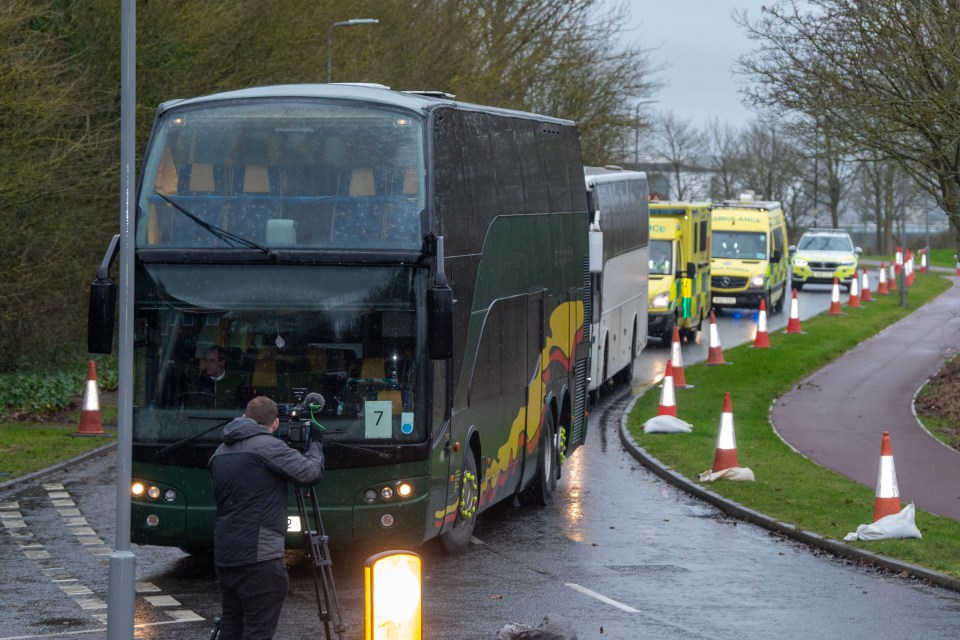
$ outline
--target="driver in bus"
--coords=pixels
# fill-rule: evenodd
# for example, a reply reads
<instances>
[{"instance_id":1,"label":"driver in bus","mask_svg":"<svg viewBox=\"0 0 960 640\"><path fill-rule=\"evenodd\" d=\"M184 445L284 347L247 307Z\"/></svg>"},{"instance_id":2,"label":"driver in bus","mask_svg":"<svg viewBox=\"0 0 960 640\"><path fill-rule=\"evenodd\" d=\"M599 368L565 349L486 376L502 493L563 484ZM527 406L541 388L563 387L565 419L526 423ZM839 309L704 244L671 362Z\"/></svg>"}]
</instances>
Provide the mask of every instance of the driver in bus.
<instances>
[{"instance_id":1,"label":"driver in bus","mask_svg":"<svg viewBox=\"0 0 960 640\"><path fill-rule=\"evenodd\" d=\"M199 403L209 407L222 408L235 408L243 405L243 395L246 391L246 386L240 373L227 370L226 356L223 348L215 344L206 351L203 363L203 369L197 380L196 387Z\"/></svg>"}]
</instances>

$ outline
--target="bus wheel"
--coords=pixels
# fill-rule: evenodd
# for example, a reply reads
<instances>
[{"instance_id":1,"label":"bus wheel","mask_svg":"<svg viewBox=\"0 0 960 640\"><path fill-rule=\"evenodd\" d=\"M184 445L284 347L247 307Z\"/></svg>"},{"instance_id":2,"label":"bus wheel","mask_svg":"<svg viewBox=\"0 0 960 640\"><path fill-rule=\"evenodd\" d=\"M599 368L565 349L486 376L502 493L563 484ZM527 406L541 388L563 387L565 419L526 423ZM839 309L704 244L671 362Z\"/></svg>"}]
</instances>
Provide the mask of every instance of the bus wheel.
<instances>
[{"instance_id":1,"label":"bus wheel","mask_svg":"<svg viewBox=\"0 0 960 640\"><path fill-rule=\"evenodd\" d=\"M536 476L533 482L519 494L519 499L523 504L534 504L545 506L549 504L557 482L557 454L556 435L552 413L549 408L545 408L545 414L543 423Z\"/></svg>"},{"instance_id":2,"label":"bus wheel","mask_svg":"<svg viewBox=\"0 0 960 640\"><path fill-rule=\"evenodd\" d=\"M452 528L440 536L441 545L448 554L453 555L464 551L468 546L472 537L476 522L479 497L479 482L476 459L470 448L465 457L458 509L455 522Z\"/></svg>"},{"instance_id":3,"label":"bus wheel","mask_svg":"<svg viewBox=\"0 0 960 640\"><path fill-rule=\"evenodd\" d=\"M631 357L629 362L624 369L619 372L616 377L618 382L628 385L632 383L633 377L633 366L638 354L637 353L637 331L635 326L633 330L631 349Z\"/></svg>"}]
</instances>

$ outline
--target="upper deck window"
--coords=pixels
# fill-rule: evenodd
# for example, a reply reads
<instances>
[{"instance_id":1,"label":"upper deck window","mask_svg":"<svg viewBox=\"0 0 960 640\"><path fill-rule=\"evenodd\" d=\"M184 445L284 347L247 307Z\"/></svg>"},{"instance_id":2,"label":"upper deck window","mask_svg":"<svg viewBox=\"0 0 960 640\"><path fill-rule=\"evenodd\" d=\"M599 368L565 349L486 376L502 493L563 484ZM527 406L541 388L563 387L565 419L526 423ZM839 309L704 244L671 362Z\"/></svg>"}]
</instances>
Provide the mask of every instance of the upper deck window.
<instances>
[{"instance_id":1,"label":"upper deck window","mask_svg":"<svg viewBox=\"0 0 960 640\"><path fill-rule=\"evenodd\" d=\"M286 99L282 100L216 103L166 112L157 127L144 164L137 237L139 248L246 248L254 244L272 248L419 249L422 241L421 212L425 206L422 120L409 114L376 106Z\"/></svg>"}]
</instances>

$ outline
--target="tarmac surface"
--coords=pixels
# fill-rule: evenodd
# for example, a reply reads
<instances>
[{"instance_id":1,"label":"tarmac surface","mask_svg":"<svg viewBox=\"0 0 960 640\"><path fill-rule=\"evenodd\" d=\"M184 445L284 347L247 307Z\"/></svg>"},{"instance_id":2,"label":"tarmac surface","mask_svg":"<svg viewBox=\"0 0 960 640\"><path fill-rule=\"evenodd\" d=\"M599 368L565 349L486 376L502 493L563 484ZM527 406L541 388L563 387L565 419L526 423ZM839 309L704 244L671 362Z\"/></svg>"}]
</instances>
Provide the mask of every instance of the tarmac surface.
<instances>
[{"instance_id":1,"label":"tarmac surface","mask_svg":"<svg viewBox=\"0 0 960 640\"><path fill-rule=\"evenodd\" d=\"M920 424L913 411L913 399L920 388L960 348L960 282L955 281L953 287L939 297L855 348L798 384L793 390L776 400L771 411L771 421L782 439L808 458L865 486L876 488L883 431L890 433L895 470L901 501L938 515L960 521L960 453L937 440ZM844 309L847 314L856 314L857 309Z\"/></svg>"}]
</instances>

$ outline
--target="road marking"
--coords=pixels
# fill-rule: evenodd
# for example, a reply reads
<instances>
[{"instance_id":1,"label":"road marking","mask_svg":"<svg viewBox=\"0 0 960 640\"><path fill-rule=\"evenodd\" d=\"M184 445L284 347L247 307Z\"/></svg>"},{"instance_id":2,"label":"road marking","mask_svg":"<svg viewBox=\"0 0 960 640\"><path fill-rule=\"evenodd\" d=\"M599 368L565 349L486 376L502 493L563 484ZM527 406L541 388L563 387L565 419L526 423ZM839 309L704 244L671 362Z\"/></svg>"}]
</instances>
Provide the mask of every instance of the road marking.
<instances>
[{"instance_id":1,"label":"road marking","mask_svg":"<svg viewBox=\"0 0 960 640\"><path fill-rule=\"evenodd\" d=\"M640 613L640 611L629 606L614 600L595 592L575 583L565 583L565 585L584 594L594 598L600 601L613 606L627 612L634 613Z\"/></svg>"},{"instance_id":2,"label":"road marking","mask_svg":"<svg viewBox=\"0 0 960 640\"><path fill-rule=\"evenodd\" d=\"M56 566L56 561L43 544L34 539L34 535L17 502L0 502L0 521L10 537L14 539L23 554L67 596L82 609L89 612L93 619L105 625L107 621L107 614L102 612L108 608L107 603L62 566ZM112 549L99 538L95 529L91 527L69 493L61 483L50 483L42 485L50 502L58 511L63 520L64 530L74 535L77 542L93 556L103 556L112 554ZM169 611L163 608L183 606L175 598L160 594L161 589L151 582L136 582L135 591L157 610L163 612L170 620L136 624L134 628L145 628L154 626L205 621L203 617L190 610ZM0 640L22 640L63 637L103 632L105 627L95 629L55 632L47 634L9 636ZM153 593L157 595L143 597L142 593Z\"/></svg>"},{"instance_id":3,"label":"road marking","mask_svg":"<svg viewBox=\"0 0 960 640\"><path fill-rule=\"evenodd\" d=\"M48 638L56 638L79 635L96 634L100 634L107 631L107 626L91 629L64 631L45 634L27 635L0 637L0 640L36 640ZM146 623L140 623L134 624L134 629L141 629L160 626L198 622L206 620L191 611L179 611L177 612L167 612L175 619ZM105 623L106 613L101 621Z\"/></svg>"}]
</instances>

